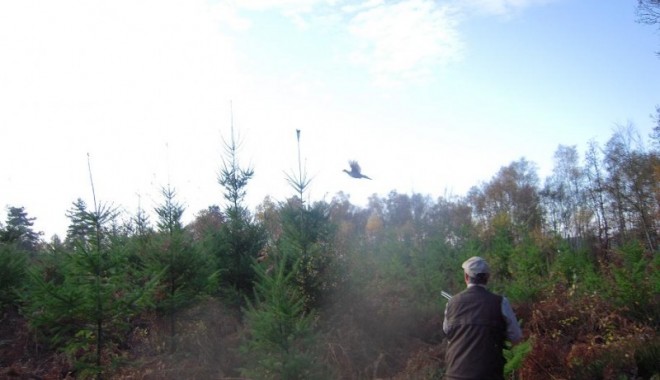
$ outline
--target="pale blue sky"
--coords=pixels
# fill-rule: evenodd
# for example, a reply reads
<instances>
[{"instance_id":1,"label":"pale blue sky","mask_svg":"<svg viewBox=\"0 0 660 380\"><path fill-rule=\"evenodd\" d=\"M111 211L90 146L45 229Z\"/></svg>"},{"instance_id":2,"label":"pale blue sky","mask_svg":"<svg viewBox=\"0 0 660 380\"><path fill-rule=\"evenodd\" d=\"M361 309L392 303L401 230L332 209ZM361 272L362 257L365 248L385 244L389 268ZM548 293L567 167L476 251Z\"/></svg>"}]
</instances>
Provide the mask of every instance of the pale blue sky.
<instances>
[{"instance_id":1,"label":"pale blue sky","mask_svg":"<svg viewBox=\"0 0 660 380\"><path fill-rule=\"evenodd\" d=\"M98 199L134 213L139 203L149 210L161 201L158 188L170 182L187 208L185 218L189 222L199 210L224 201L216 177L221 162L222 137L229 137L232 101L234 126L243 139L240 161L254 165L255 176L248 188L248 203L254 208L267 194L280 201L294 193L283 177L297 166L295 129L301 129L301 152L312 181L309 198L330 200L339 190L349 194L353 203L364 206L370 194L386 195L390 191L426 193L434 198L449 193L461 196L472 186L488 180L502 167L522 157L537 164L542 180L552 169L552 156L558 145L577 145L581 154L590 139L606 142L616 125L634 124L644 139L654 127L650 116L660 102L660 37L656 28L635 23L635 1L555 0L402 0L398 1L286 0L172 0L126 1L64 0L60 1L0 2L0 206L24 206L48 239L54 232L63 235L68 222L64 213L78 196L92 204L86 156L89 152ZM349 159L357 159L373 181L355 181L342 172Z\"/></svg>"}]
</instances>

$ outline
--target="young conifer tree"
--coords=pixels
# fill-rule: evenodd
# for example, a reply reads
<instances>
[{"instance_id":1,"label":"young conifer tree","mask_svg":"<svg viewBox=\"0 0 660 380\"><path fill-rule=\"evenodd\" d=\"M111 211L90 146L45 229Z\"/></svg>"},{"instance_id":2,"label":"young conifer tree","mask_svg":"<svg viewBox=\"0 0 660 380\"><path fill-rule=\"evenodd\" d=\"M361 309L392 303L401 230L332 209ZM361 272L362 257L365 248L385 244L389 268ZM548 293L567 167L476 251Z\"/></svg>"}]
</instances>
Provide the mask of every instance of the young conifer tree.
<instances>
[{"instance_id":1,"label":"young conifer tree","mask_svg":"<svg viewBox=\"0 0 660 380\"><path fill-rule=\"evenodd\" d=\"M29 218L23 207L9 207L5 226L0 223L0 311L7 305L16 304L20 292L24 284L26 271L29 257L35 257L38 251L39 243L39 234L33 231L32 227L35 218Z\"/></svg>"},{"instance_id":2,"label":"young conifer tree","mask_svg":"<svg viewBox=\"0 0 660 380\"><path fill-rule=\"evenodd\" d=\"M69 240L70 248L59 247L58 257L61 262L37 268L30 272L30 285L25 296L25 315L29 316L30 325L38 337L50 347L67 355L82 378L90 376L102 378L111 364L107 359L115 357L117 347L123 340L130 327L128 321L143 310L148 305L154 285L153 281L135 283L133 279L140 278L128 263L123 243L111 233L111 226L117 214L117 210L106 205L97 205L92 212L74 205L77 218L71 221L80 225L74 229L88 232Z\"/></svg>"},{"instance_id":3,"label":"young conifer tree","mask_svg":"<svg viewBox=\"0 0 660 380\"><path fill-rule=\"evenodd\" d=\"M149 259L151 271L160 278L158 288L156 303L157 308L168 316L170 327L170 351L174 352L176 348L176 313L196 299L200 295L214 288L216 283L216 273L212 271L213 265L209 257L195 249L190 235L185 229L181 220L185 209L176 199L176 191L168 185L161 190L164 200L155 210L158 216L157 226L158 232L154 240L154 246Z\"/></svg>"},{"instance_id":4,"label":"young conifer tree","mask_svg":"<svg viewBox=\"0 0 660 380\"><path fill-rule=\"evenodd\" d=\"M247 299L247 306L244 310L247 330L247 337L240 349L246 356L246 366L240 370L246 378L264 379L318 379L329 378L329 372L322 364L316 351L317 338L315 331L316 313L306 311L304 298L295 282L295 277L299 270L300 260L294 262L293 268L289 263L286 252L274 259L271 267L255 266L258 278L254 291L254 301Z\"/></svg>"},{"instance_id":5,"label":"young conifer tree","mask_svg":"<svg viewBox=\"0 0 660 380\"><path fill-rule=\"evenodd\" d=\"M246 367L242 369L243 374L250 378L277 379L321 379L328 376L328 372L319 360L315 349L318 339L315 330L316 312L307 306L307 298L299 281L304 255L305 243L301 239L305 230L304 217L305 209L300 205L296 227L283 232L291 235L288 240L296 243L279 245L266 262L254 265L258 278L255 284L253 301L248 300L245 311L247 331L247 338L241 348L247 357ZM290 180L302 199L308 182L301 171L297 179L290 175Z\"/></svg>"},{"instance_id":6,"label":"young conifer tree","mask_svg":"<svg viewBox=\"0 0 660 380\"><path fill-rule=\"evenodd\" d=\"M328 205L324 202L317 202L310 205L304 198L311 181L302 165L300 154L300 130L296 130L296 135L298 143L298 173L287 174L287 181L296 192L297 196L290 199L280 207L279 211L282 223L283 232L277 244L279 250L288 252L290 261L300 260L300 266L295 279L305 300L305 307L310 308L318 306L325 290L329 290L330 284L336 282L331 279L333 268L332 256L329 243L332 239L333 228L329 220Z\"/></svg>"},{"instance_id":7,"label":"young conifer tree","mask_svg":"<svg viewBox=\"0 0 660 380\"><path fill-rule=\"evenodd\" d=\"M154 282L136 284L130 280L141 276L134 276L127 262L122 239L115 239L117 232L115 220L119 214L116 208L105 204L97 203L89 157L88 163L94 206L94 211L88 211L81 198L74 205L74 210L67 214L71 219L69 230L77 232L67 237L71 247L61 257L63 263L57 266L59 273L53 277L47 272L36 270L31 272L32 283L25 295L26 313L29 317L30 327L52 347L65 353L75 366L81 378L92 377L101 379L110 365L108 359L115 357L116 348L123 340L130 327L128 321L143 310L150 297L150 291L154 289Z\"/></svg>"},{"instance_id":8,"label":"young conifer tree","mask_svg":"<svg viewBox=\"0 0 660 380\"><path fill-rule=\"evenodd\" d=\"M12 244L0 241L0 313L7 305L15 305L18 298L18 294L24 283L27 264L26 254Z\"/></svg>"},{"instance_id":9,"label":"young conifer tree","mask_svg":"<svg viewBox=\"0 0 660 380\"><path fill-rule=\"evenodd\" d=\"M224 197L227 204L224 210L226 221L222 225L213 245L213 249L218 259L219 268L222 273L221 281L226 290L230 289L237 292L240 296L251 295L256 275L252 265L265 244L266 238L265 230L257 223L244 203L244 199L247 193L246 188L254 173L251 167L241 167L238 155L240 146L235 137L232 120L231 136L230 140L224 142L225 154L222 167L218 176L218 182L224 189Z\"/></svg>"},{"instance_id":10,"label":"young conifer tree","mask_svg":"<svg viewBox=\"0 0 660 380\"><path fill-rule=\"evenodd\" d=\"M0 242L12 244L25 253L34 258L39 248L41 237L41 233L35 232L33 228L35 217L29 217L24 207L9 207L7 217L5 228L0 228Z\"/></svg>"}]
</instances>

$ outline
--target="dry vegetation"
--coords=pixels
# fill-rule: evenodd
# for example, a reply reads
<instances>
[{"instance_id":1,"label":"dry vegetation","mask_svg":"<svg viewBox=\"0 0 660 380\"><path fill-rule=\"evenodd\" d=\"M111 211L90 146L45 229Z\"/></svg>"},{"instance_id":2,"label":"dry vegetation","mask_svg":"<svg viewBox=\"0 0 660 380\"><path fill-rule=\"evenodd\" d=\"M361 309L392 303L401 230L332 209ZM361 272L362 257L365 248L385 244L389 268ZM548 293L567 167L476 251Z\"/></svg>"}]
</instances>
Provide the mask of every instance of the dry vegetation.
<instances>
[{"instance_id":1,"label":"dry vegetation","mask_svg":"<svg viewBox=\"0 0 660 380\"><path fill-rule=\"evenodd\" d=\"M591 379L595 378L610 379L658 379L657 360L660 355L660 340L651 323L645 324L628 317L626 308L613 308L612 304L595 295L585 296L572 295L569 289L558 286L545 299L533 304L517 305L516 310L523 323L526 337L533 342L533 348L514 377L521 379ZM318 347L336 379L442 379L446 343L441 332L441 319L439 315L413 316L408 313L404 300L392 298L349 305L343 303L334 311L328 310L328 319L317 322L323 332L318 341ZM239 310L224 305L216 299L209 298L181 312L178 320L180 326L176 353L170 353L168 349L170 337L166 320L150 312L136 319L123 347L117 347L114 359L118 367L105 376L110 379L241 379L238 369L245 364L239 349L244 331ZM30 335L24 319L15 311L6 311L0 324L1 379L42 379L46 380L73 379L75 370L64 356L41 347Z\"/></svg>"}]
</instances>

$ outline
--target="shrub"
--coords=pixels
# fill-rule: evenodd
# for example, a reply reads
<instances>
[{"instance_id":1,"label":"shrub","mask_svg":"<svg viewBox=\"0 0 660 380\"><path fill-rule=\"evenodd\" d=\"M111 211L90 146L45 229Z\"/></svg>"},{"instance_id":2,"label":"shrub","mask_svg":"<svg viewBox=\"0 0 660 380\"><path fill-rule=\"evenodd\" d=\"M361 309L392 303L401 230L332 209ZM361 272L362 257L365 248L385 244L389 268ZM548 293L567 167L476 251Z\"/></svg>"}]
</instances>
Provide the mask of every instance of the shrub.
<instances>
[{"instance_id":1,"label":"shrub","mask_svg":"<svg viewBox=\"0 0 660 380\"><path fill-rule=\"evenodd\" d=\"M583 379L605 378L610 379L634 377L640 370L653 371L653 365L648 364L654 349L640 351L640 347L657 346L657 333L653 328L627 316L625 308L618 307L597 294L585 295L567 295L564 288L559 286L542 301L535 304L525 328L534 340L534 347L518 372L524 378L560 378Z\"/></svg>"}]
</instances>

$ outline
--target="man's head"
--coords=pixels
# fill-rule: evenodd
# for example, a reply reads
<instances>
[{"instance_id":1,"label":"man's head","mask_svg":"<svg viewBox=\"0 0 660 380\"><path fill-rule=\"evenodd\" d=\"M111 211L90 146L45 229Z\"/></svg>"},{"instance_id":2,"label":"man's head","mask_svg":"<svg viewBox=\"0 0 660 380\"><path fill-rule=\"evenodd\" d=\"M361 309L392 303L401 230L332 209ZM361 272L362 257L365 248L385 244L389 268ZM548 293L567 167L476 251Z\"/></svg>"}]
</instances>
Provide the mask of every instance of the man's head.
<instances>
[{"instance_id":1,"label":"man's head","mask_svg":"<svg viewBox=\"0 0 660 380\"><path fill-rule=\"evenodd\" d=\"M490 269L486 261L482 258L477 256L473 256L467 260L461 265L464 270L466 283L475 284L487 284L489 277Z\"/></svg>"}]
</instances>

